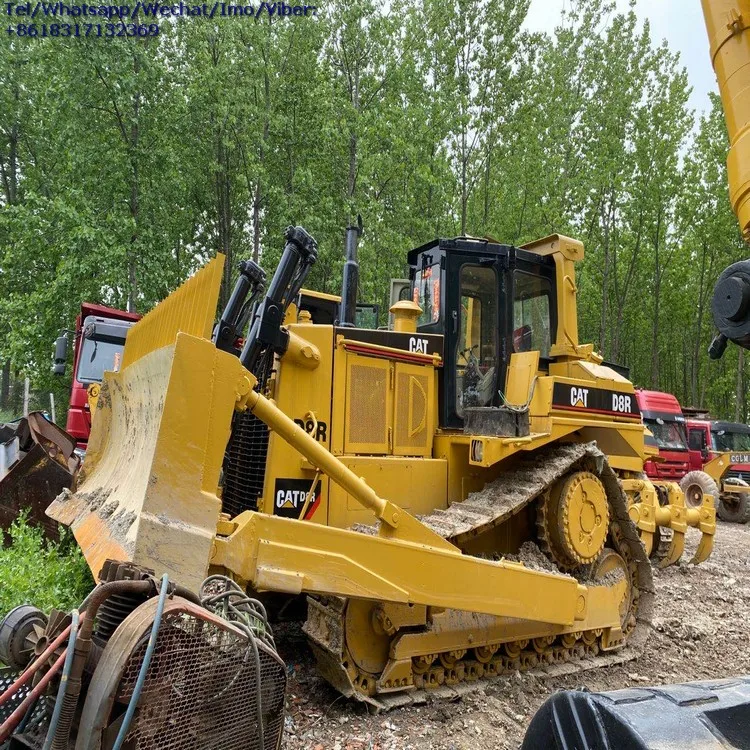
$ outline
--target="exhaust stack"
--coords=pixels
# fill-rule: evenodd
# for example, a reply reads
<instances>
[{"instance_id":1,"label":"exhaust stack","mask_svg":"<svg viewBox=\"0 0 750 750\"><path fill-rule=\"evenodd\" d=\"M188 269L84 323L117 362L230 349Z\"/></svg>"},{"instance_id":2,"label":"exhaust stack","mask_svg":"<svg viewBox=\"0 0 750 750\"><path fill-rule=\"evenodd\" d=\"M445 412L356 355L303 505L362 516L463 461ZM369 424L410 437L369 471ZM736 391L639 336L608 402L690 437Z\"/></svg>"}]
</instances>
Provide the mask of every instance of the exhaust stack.
<instances>
[{"instance_id":1,"label":"exhaust stack","mask_svg":"<svg viewBox=\"0 0 750 750\"><path fill-rule=\"evenodd\" d=\"M362 217L358 214L358 224L348 226L346 230L346 260L343 273L342 291L339 315L339 325L349 327L355 326L359 271L359 265L357 259L357 247L359 238L363 231Z\"/></svg>"}]
</instances>

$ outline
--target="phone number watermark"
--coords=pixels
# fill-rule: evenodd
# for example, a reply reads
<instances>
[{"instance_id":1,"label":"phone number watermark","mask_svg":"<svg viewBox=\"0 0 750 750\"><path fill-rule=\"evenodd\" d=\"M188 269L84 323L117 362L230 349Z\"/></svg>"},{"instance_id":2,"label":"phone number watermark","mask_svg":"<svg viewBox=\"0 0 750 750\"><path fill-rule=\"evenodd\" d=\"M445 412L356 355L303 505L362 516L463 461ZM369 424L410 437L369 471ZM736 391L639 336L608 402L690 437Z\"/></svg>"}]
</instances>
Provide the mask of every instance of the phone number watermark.
<instances>
[{"instance_id":1,"label":"phone number watermark","mask_svg":"<svg viewBox=\"0 0 750 750\"><path fill-rule=\"evenodd\" d=\"M75 4L61 2L30 2L20 3L4 2L0 6L11 21L6 30L8 36L27 37L100 37L104 38L157 36L159 32L158 20L183 17L188 18L202 17L211 19L223 17L245 17L253 19L313 17L318 15L318 7L311 5L292 5L281 2L262 2L258 5L244 5L239 2L220 2L193 4L182 1L170 4L139 1L133 5Z\"/></svg>"},{"instance_id":2,"label":"phone number watermark","mask_svg":"<svg viewBox=\"0 0 750 750\"><path fill-rule=\"evenodd\" d=\"M53 37L100 37L104 38L125 37L140 37L159 36L159 25L154 23L150 24L127 24L119 22L112 24L104 24L92 23L80 24L58 23L48 24L44 23L18 24L8 26L6 30L7 35L21 37Z\"/></svg>"}]
</instances>

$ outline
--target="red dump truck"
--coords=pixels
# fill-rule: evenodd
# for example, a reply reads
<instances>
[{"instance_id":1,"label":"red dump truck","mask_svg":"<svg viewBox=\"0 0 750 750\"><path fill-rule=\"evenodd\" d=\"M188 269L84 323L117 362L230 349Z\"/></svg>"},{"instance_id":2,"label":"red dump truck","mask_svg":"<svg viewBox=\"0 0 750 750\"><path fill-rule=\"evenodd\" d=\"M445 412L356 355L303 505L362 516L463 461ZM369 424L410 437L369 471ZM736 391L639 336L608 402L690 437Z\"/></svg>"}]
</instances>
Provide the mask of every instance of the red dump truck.
<instances>
[{"instance_id":1,"label":"red dump truck","mask_svg":"<svg viewBox=\"0 0 750 750\"><path fill-rule=\"evenodd\" d=\"M699 506L705 493L716 497L718 516L726 521L744 523L750 522L750 425L705 419L686 418L677 399L671 394L656 391L636 390L636 397L645 425L653 435L655 445L658 449L659 459L647 461L643 468L650 478L679 482L688 505Z\"/></svg>"},{"instance_id":2,"label":"red dump truck","mask_svg":"<svg viewBox=\"0 0 750 750\"><path fill-rule=\"evenodd\" d=\"M37 412L8 425L0 425L0 545L4 534L22 510L27 509L31 521L42 526L50 537L56 537L58 525L46 517L45 510L54 497L65 488L70 487L86 448L91 427L91 409L105 370L118 370L127 332L140 316L100 305L83 303L73 331L63 331L56 341L54 372L60 375L65 373L69 340L73 340L74 350L71 392L65 432Z\"/></svg>"},{"instance_id":3,"label":"red dump truck","mask_svg":"<svg viewBox=\"0 0 750 750\"><path fill-rule=\"evenodd\" d=\"M679 482L690 470L690 460L685 418L678 400L671 394L655 391L639 389L636 392L636 399L641 412L644 424L652 434L659 450L660 461L648 460L643 467L647 475L652 478Z\"/></svg>"},{"instance_id":4,"label":"red dump truck","mask_svg":"<svg viewBox=\"0 0 750 750\"><path fill-rule=\"evenodd\" d=\"M74 351L70 405L67 416L66 431L75 438L79 449L85 451L91 427L91 413L89 405L89 392L92 386L97 387L102 380L104 371L118 370L128 330L139 319L139 315L92 303L83 303L73 331ZM69 332L63 332L56 342L54 372L61 375L65 373Z\"/></svg>"}]
</instances>

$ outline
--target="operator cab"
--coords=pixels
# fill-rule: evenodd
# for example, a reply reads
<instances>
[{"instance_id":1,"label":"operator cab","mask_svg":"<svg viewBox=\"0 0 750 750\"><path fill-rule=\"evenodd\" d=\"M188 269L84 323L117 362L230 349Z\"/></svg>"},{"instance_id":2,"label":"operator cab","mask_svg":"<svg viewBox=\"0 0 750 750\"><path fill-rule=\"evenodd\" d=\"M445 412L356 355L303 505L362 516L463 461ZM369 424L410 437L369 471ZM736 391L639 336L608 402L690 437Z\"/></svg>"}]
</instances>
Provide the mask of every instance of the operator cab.
<instances>
[{"instance_id":1,"label":"operator cab","mask_svg":"<svg viewBox=\"0 0 750 750\"><path fill-rule=\"evenodd\" d=\"M459 428L463 426L465 408L475 406L501 406L510 356L514 352L540 351L540 369L546 370L550 360L550 349L555 339L557 310L555 291L555 265L552 257L483 239L462 238L434 240L408 253L413 300L424 310L417 324L419 333L444 335L444 363L440 379L440 426Z\"/></svg>"},{"instance_id":2,"label":"operator cab","mask_svg":"<svg viewBox=\"0 0 750 750\"><path fill-rule=\"evenodd\" d=\"M77 366L75 377L78 382L84 385L102 382L105 371L119 371L126 338L129 329L134 325L134 321L111 319L91 315L86 317L83 323Z\"/></svg>"}]
</instances>

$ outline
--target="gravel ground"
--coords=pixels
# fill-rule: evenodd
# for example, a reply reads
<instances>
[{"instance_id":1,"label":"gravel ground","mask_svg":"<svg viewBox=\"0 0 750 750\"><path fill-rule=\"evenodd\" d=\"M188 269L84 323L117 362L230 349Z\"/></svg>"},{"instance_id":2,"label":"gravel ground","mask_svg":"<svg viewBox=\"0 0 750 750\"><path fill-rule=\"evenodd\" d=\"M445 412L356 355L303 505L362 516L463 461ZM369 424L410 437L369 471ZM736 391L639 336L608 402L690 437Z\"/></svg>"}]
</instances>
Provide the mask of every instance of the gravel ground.
<instances>
[{"instance_id":1,"label":"gravel ground","mask_svg":"<svg viewBox=\"0 0 750 750\"><path fill-rule=\"evenodd\" d=\"M298 626L287 626L277 633L280 649L290 668L286 730L282 747L290 750L386 750L428 748L439 750L487 750L519 748L530 718L552 692L584 686L594 691L731 676L750 672L750 653L747 623L750 619L750 527L719 523L714 551L708 561L696 567L682 564L654 572L657 596L653 628L644 653L637 659L620 666L590 670L573 676L543 679L519 674L488 684L454 702L435 702L371 716L362 704L342 698L315 674L314 664Z\"/></svg>"}]
</instances>

